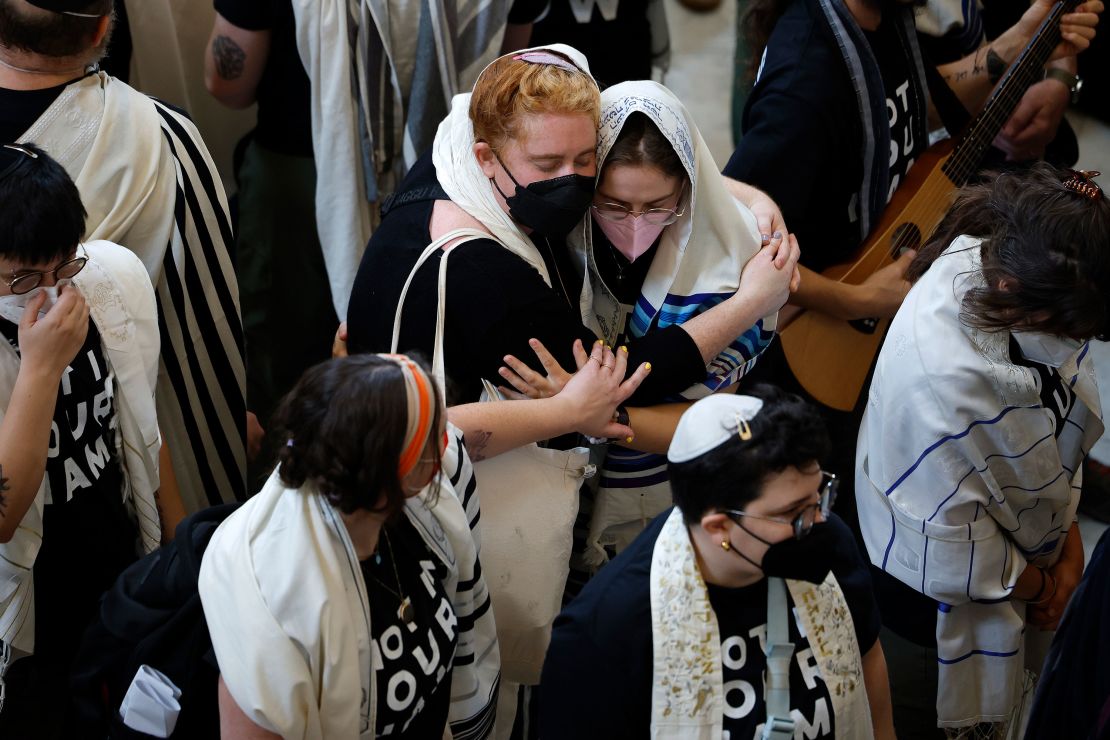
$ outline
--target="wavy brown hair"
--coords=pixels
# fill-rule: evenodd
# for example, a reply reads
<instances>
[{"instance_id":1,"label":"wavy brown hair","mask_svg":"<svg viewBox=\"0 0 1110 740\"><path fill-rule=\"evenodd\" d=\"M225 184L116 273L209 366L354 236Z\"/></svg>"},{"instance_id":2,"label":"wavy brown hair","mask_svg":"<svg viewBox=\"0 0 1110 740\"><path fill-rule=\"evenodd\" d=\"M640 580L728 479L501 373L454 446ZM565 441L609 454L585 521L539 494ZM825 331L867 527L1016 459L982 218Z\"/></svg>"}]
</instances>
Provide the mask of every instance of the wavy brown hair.
<instances>
[{"instance_id":1,"label":"wavy brown hair","mask_svg":"<svg viewBox=\"0 0 1110 740\"><path fill-rule=\"evenodd\" d=\"M983 286L969 290L963 300L961 319L965 324L986 331L1021 329L1080 339L1110 336L1110 202L1103 194L1094 199L1063 187L1072 172L1040 163L1022 172L988 173L984 182L962 188L956 202L909 267L907 278L915 283L958 236L967 235L981 239Z\"/></svg>"},{"instance_id":2,"label":"wavy brown hair","mask_svg":"<svg viewBox=\"0 0 1110 740\"><path fill-rule=\"evenodd\" d=\"M309 483L334 506L346 514L361 509L394 515L400 511L406 498L398 470L407 424L406 388L402 370L396 362L373 354L361 354L328 360L309 369L282 401L272 420L272 433L285 444L279 452L279 475L286 486L297 489ZM435 409L431 429L439 429L444 409L437 384L432 382ZM426 370L425 363L413 357Z\"/></svg>"}]
</instances>

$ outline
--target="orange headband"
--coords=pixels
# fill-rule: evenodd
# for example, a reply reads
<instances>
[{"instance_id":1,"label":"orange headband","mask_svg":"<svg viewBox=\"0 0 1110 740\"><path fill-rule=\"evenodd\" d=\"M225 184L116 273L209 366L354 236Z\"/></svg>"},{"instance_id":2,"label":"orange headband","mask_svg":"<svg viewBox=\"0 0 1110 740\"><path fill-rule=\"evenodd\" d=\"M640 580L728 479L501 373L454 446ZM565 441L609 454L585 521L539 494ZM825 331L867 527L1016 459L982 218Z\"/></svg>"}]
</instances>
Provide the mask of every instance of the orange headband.
<instances>
[{"instance_id":1,"label":"orange headband","mask_svg":"<svg viewBox=\"0 0 1110 740\"><path fill-rule=\"evenodd\" d=\"M392 360L398 364L405 380L407 403L407 414L406 433L402 453L399 460L398 471L399 478L403 478L414 470L419 461L420 455L427 443L434 413L430 381L424 371L407 356L399 354L380 354L379 356Z\"/></svg>"}]
</instances>

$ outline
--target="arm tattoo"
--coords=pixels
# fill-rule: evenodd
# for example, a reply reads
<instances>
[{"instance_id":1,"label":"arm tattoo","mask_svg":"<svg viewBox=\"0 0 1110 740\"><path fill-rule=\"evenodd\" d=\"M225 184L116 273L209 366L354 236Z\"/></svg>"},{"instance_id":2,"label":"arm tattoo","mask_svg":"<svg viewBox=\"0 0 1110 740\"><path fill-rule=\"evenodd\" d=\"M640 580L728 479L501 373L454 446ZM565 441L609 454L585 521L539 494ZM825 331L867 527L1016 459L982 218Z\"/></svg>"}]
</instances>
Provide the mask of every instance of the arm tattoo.
<instances>
[{"instance_id":1,"label":"arm tattoo","mask_svg":"<svg viewBox=\"0 0 1110 740\"><path fill-rule=\"evenodd\" d=\"M987 51L986 63L989 79L992 84L996 84L1004 74L1009 64L1003 60L992 48Z\"/></svg>"},{"instance_id":2,"label":"arm tattoo","mask_svg":"<svg viewBox=\"0 0 1110 740\"><path fill-rule=\"evenodd\" d=\"M242 48L229 37L221 35L212 40L212 54L215 62L218 75L225 80L232 80L237 79L243 74L246 55Z\"/></svg>"},{"instance_id":3,"label":"arm tattoo","mask_svg":"<svg viewBox=\"0 0 1110 740\"><path fill-rule=\"evenodd\" d=\"M477 463L487 458L484 452L494 434L488 431L478 430L476 432L466 437L466 447L472 462Z\"/></svg>"},{"instance_id":4,"label":"arm tattoo","mask_svg":"<svg viewBox=\"0 0 1110 740\"><path fill-rule=\"evenodd\" d=\"M6 509L7 501L4 493L10 490L10 487L8 483L9 479L3 476L2 465L0 465L0 514Z\"/></svg>"}]
</instances>

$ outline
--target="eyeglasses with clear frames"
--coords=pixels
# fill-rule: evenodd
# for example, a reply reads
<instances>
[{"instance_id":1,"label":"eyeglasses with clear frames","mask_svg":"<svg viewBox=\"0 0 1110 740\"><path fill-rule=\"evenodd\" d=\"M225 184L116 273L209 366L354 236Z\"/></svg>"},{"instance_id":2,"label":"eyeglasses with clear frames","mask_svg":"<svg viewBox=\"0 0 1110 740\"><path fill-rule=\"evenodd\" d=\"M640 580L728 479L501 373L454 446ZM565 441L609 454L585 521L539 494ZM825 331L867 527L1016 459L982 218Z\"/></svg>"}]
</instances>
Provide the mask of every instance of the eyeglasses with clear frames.
<instances>
[{"instance_id":1,"label":"eyeglasses with clear frames","mask_svg":"<svg viewBox=\"0 0 1110 740\"><path fill-rule=\"evenodd\" d=\"M672 224L679 218L685 214L685 207L676 209L662 208L652 208L641 211L634 211L621 204L606 202L590 206L598 216L606 220L615 222L622 221L630 217L643 218L644 222L655 226ZM686 187L684 183L679 192L679 202L681 203Z\"/></svg>"},{"instance_id":2,"label":"eyeglasses with clear frames","mask_svg":"<svg viewBox=\"0 0 1110 740\"><path fill-rule=\"evenodd\" d=\"M807 506L793 520L782 517L760 516L737 510L726 510L722 512L739 524L738 518L744 517L791 525L793 529L793 537L800 540L810 533L816 521L816 515L819 510L822 518L826 520L836 499L839 481L836 475L822 470L822 481L818 491L818 502Z\"/></svg>"},{"instance_id":3,"label":"eyeglasses with clear frames","mask_svg":"<svg viewBox=\"0 0 1110 740\"><path fill-rule=\"evenodd\" d=\"M22 272L9 280L9 276L0 275L0 281L7 285L13 295L21 295L29 292L40 286L46 275L53 275L55 283L59 280L74 278L84 268L89 258L83 254L78 255L59 264L53 270L43 271L32 271Z\"/></svg>"}]
</instances>

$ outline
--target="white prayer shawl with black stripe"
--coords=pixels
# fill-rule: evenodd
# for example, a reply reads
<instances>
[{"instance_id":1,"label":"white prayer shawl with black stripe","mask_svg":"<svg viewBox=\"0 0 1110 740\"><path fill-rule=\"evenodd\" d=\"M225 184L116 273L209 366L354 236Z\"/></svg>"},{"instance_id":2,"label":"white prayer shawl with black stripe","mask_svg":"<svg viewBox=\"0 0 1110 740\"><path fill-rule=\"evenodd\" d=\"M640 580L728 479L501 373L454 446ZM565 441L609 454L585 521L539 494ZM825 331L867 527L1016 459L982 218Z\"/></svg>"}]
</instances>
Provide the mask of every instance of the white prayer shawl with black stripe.
<instances>
[{"instance_id":1,"label":"white prayer shawl with black stripe","mask_svg":"<svg viewBox=\"0 0 1110 740\"><path fill-rule=\"evenodd\" d=\"M38 144L65 167L77 185L88 214L86 239L105 239L125 246L140 257L157 291L162 349L158 401L159 421L169 447L185 507L189 510L245 496L245 379L237 285L228 248L233 239L223 187L205 147L192 123L182 114L101 72L71 84L19 140Z\"/></svg>"},{"instance_id":2,"label":"white prayer shawl with black stripe","mask_svg":"<svg viewBox=\"0 0 1110 740\"><path fill-rule=\"evenodd\" d=\"M1074 518L1080 492L1082 459L1103 431L1098 391L1087 343L1064 359L1057 372L1076 397L1058 425L1054 412L1042 404L1037 373L1010 360L1010 331L986 333L966 326L959 318L962 299L971 287L983 285L978 239L958 237L911 290L893 322L879 356L858 441L856 491L861 526L872 563L939 603L937 622L939 673L938 715L941 726L953 728L1009 720L1021 696L1025 661L1025 603L1011 598L1012 589L1027 563L1046 567L1056 561Z\"/></svg>"},{"instance_id":3,"label":"white prayer shawl with black stripe","mask_svg":"<svg viewBox=\"0 0 1110 740\"><path fill-rule=\"evenodd\" d=\"M762 246L755 215L732 197L708 148L687 109L666 87L650 80L617 84L603 91L598 151L599 177L606 158L630 114L645 114L673 146L690 179L682 201L686 203L684 215L664 229L629 323L627 313L601 279L595 259L590 213L567 240L585 276L579 301L583 322L611 345L628 324L633 339L672 325L679 325L723 302L738 291L742 269ZM664 456L610 447L603 468L588 538L587 564L597 566L607 558L601 544L612 544L621 550L647 522L672 504ZM706 367L706 378L675 397L675 401L696 400L734 385L753 365L774 337L778 312L761 318L713 359ZM618 533L609 528L633 523Z\"/></svg>"},{"instance_id":4,"label":"white prayer shawl with black stripe","mask_svg":"<svg viewBox=\"0 0 1110 740\"><path fill-rule=\"evenodd\" d=\"M114 376L115 411L119 422L116 454L121 463L124 485L120 495L138 520L143 554L151 552L159 546L161 526L153 495L159 485L159 432L155 409L155 386L158 375L159 337L154 292L142 264L130 251L110 242L97 241L84 244L90 262L73 281L89 304L90 316L100 335L106 361ZM0 544L0 640L5 644L0 664L0 678L4 674L6 660L34 652L35 626L33 567L42 543L42 518L49 487L48 476L44 476L34 500L9 543ZM9 404L21 364L11 344L0 340L0 418Z\"/></svg>"},{"instance_id":5,"label":"white prayer shawl with black stripe","mask_svg":"<svg viewBox=\"0 0 1110 740\"><path fill-rule=\"evenodd\" d=\"M431 145L439 122L446 116L453 96L471 86L481 70L497 55L508 16L510 0L478 0L466 3L453 0L293 0L298 50L311 82L311 111L314 154L317 172L316 207L320 215L317 225L337 316L344 320L355 274L377 218L377 204L397 186L407 170ZM390 19L419 14L415 38L395 47ZM396 68L411 70L412 77L403 87Z\"/></svg>"},{"instance_id":6,"label":"white prayer shawl with black stripe","mask_svg":"<svg viewBox=\"0 0 1110 740\"><path fill-rule=\"evenodd\" d=\"M211 637L223 679L239 707L256 724L283 737L310 740L350 740L374 738L377 694L372 663L371 631L367 592L357 556L339 513L316 493L285 488L276 471L261 491L227 519L212 537L201 567L199 588ZM450 679L451 701L444 736L462 740L477 740L490 736L496 709L500 662L493 612L478 558L478 503L471 464L458 429L449 424L450 443L443 457L443 479L436 498L429 488L407 501L403 511L430 549L448 568L444 584L457 617L458 640Z\"/></svg>"}]
</instances>

